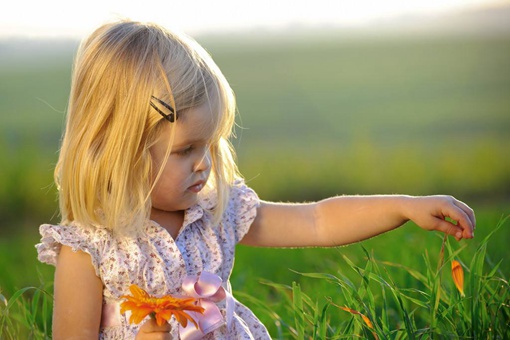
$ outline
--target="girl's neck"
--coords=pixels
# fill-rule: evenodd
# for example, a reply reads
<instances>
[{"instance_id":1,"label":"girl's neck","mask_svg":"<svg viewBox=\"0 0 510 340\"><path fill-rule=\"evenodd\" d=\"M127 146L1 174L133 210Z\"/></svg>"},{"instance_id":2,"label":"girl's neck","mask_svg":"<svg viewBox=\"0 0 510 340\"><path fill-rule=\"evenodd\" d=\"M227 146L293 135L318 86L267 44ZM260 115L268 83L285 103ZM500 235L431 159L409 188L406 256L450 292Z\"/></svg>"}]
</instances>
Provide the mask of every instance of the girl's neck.
<instances>
[{"instance_id":1,"label":"girl's neck","mask_svg":"<svg viewBox=\"0 0 510 340\"><path fill-rule=\"evenodd\" d=\"M152 207L150 218L168 231L168 232L172 237L175 240L182 226L184 219L184 211L165 211L153 208Z\"/></svg>"}]
</instances>

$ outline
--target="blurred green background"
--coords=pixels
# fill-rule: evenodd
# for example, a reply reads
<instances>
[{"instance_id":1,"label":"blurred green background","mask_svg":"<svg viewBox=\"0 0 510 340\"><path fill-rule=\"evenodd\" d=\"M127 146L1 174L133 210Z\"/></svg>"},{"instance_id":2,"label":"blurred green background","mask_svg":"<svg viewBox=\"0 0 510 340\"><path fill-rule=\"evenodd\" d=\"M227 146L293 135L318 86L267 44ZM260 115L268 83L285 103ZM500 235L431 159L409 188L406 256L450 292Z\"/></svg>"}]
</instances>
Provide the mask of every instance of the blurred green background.
<instances>
[{"instance_id":1,"label":"blurred green background","mask_svg":"<svg viewBox=\"0 0 510 340\"><path fill-rule=\"evenodd\" d=\"M316 37L271 36L202 37L197 39L209 51L230 82L237 95L239 114L234 144L238 152L239 166L247 181L264 200L309 201L342 194L408 193L417 195L442 193L451 194L471 205L478 214L478 234L487 234L510 209L510 34L481 35L352 36L330 34ZM52 280L52 268L37 263L34 244L38 242L38 224L59 221L52 175L64 121L73 56L77 46L76 41L26 40L6 40L0 43L0 290L10 293L16 288ZM360 259L362 254L356 245L348 248L286 251L239 248L233 283L238 290L254 284L253 292L260 288L259 278L288 283L298 277L286 268L300 271L337 270L339 254L343 252ZM420 260L422 251L438 252L424 245L440 245L440 239L419 230L405 228L364 243L367 248L382 252L384 260L412 263ZM502 268L508 273L507 243L510 233L507 227L501 229L490 251L495 260L506 259Z\"/></svg>"}]
</instances>

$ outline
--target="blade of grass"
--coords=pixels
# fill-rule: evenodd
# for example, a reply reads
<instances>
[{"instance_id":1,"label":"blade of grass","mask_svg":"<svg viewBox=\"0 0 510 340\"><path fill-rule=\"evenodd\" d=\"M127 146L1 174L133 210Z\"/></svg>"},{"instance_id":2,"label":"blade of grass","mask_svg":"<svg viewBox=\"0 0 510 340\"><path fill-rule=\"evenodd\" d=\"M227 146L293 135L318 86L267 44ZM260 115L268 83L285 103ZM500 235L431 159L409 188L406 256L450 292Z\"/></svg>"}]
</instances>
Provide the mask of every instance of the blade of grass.
<instances>
[{"instance_id":1,"label":"blade of grass","mask_svg":"<svg viewBox=\"0 0 510 340\"><path fill-rule=\"evenodd\" d=\"M304 326L305 320L304 315L303 304L300 286L295 282L293 282L292 286L293 300L293 304L295 324L297 332L298 339L304 339Z\"/></svg>"}]
</instances>

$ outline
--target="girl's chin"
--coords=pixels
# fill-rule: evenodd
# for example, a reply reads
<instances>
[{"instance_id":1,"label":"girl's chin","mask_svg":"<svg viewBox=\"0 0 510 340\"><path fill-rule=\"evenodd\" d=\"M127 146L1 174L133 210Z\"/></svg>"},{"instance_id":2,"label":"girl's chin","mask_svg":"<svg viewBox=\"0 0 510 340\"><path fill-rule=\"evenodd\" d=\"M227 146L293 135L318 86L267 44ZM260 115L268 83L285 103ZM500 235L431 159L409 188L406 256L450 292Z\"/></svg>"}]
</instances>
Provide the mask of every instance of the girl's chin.
<instances>
[{"instance_id":1,"label":"girl's chin","mask_svg":"<svg viewBox=\"0 0 510 340\"><path fill-rule=\"evenodd\" d=\"M180 211L188 209L194 205L198 203L199 194L188 190L179 198L173 199L172 202L161 200L163 201L157 202L153 201L153 208L158 210L172 212L176 211Z\"/></svg>"}]
</instances>

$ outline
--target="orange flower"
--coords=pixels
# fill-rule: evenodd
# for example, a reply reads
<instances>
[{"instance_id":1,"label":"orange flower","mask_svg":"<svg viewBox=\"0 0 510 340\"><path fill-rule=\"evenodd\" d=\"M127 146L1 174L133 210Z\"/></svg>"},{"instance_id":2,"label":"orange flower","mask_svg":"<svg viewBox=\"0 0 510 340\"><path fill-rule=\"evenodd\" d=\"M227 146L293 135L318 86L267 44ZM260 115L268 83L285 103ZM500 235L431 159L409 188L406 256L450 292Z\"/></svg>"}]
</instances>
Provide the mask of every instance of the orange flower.
<instances>
[{"instance_id":1,"label":"orange flower","mask_svg":"<svg viewBox=\"0 0 510 340\"><path fill-rule=\"evenodd\" d=\"M157 324L161 326L174 315L179 323L185 328L189 319L198 329L196 321L185 311L189 311L203 313L204 309L197 304L197 300L193 298L176 298L170 295L159 298L150 295L138 286L134 284L129 288L132 295L125 295L121 297L127 300L120 304L122 314L129 310L131 314L129 322L138 324L148 315L156 319Z\"/></svg>"},{"instance_id":2,"label":"orange flower","mask_svg":"<svg viewBox=\"0 0 510 340\"><path fill-rule=\"evenodd\" d=\"M464 273L461 265L458 261L454 260L452 262L452 274L453 280L455 285L459 291L462 297L465 297L463 288L464 282Z\"/></svg>"},{"instance_id":3,"label":"orange flower","mask_svg":"<svg viewBox=\"0 0 510 340\"><path fill-rule=\"evenodd\" d=\"M369 328L373 329L373 325L368 317L364 315L358 311L345 307L337 306L343 310L356 315L360 315L365 323Z\"/></svg>"}]
</instances>

